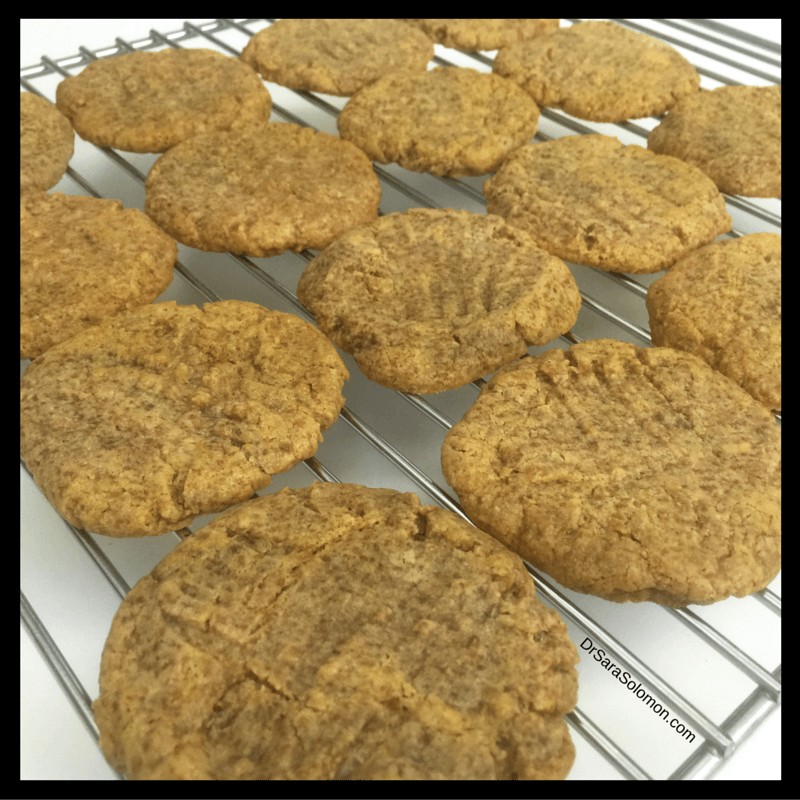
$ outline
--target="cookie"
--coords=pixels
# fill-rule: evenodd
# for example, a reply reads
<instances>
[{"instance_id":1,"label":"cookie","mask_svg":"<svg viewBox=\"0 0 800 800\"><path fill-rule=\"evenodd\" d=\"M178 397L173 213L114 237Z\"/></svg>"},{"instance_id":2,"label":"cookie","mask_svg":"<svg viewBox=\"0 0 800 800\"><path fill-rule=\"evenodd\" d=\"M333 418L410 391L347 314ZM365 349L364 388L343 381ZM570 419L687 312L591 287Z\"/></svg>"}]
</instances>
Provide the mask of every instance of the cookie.
<instances>
[{"instance_id":1,"label":"cookie","mask_svg":"<svg viewBox=\"0 0 800 800\"><path fill-rule=\"evenodd\" d=\"M712 90L702 90L681 99L649 134L647 145L653 152L674 156L696 166L712 179L723 193L753 197L781 198L781 86L723 86Z\"/></svg>"},{"instance_id":2,"label":"cookie","mask_svg":"<svg viewBox=\"0 0 800 800\"><path fill-rule=\"evenodd\" d=\"M649 286L646 301L653 343L693 353L740 385L769 410L781 410L781 235L769 233L759 233L713 243L682 258L668 272Z\"/></svg>"},{"instance_id":3,"label":"cookie","mask_svg":"<svg viewBox=\"0 0 800 800\"><path fill-rule=\"evenodd\" d=\"M694 66L677 51L663 42L608 21L586 21L528 40L501 48L493 62L493 71L515 81L526 90L540 107L559 109L577 118L599 122L616 122L663 114L681 98L699 90L700 78Z\"/></svg>"},{"instance_id":4,"label":"cookie","mask_svg":"<svg viewBox=\"0 0 800 800\"><path fill-rule=\"evenodd\" d=\"M653 273L667 268L681 257L731 229L731 220L719 189L699 169L670 156L660 156L636 145L624 146L618 139L601 135L579 135L523 146L506 159L495 175L483 184L489 213L502 215L509 223L527 230L542 248L566 261L622 273Z\"/></svg>"},{"instance_id":5,"label":"cookie","mask_svg":"<svg viewBox=\"0 0 800 800\"><path fill-rule=\"evenodd\" d=\"M161 153L192 136L212 130L228 130L255 120L268 119L271 109L271 96L256 72L240 60L209 49L191 48L144 52L138 51L92 62L81 73L66 78L57 86L56 105L70 120L81 138L100 146L141 153Z\"/></svg>"},{"instance_id":6,"label":"cookie","mask_svg":"<svg viewBox=\"0 0 800 800\"><path fill-rule=\"evenodd\" d=\"M374 161L384 164L395 163L408 170L450 177L480 175L494 171L508 154L531 139L538 129L539 110L535 103L514 83L498 76L463 67L439 67L426 72L401 72L388 75L360 91L346 103L337 120L340 135L358 146Z\"/></svg>"},{"instance_id":7,"label":"cookie","mask_svg":"<svg viewBox=\"0 0 800 800\"><path fill-rule=\"evenodd\" d=\"M241 58L261 74L265 79L296 90L303 90L347 97L386 74L397 71L424 71L434 55L433 41L420 30L398 19L377 19L281 19L254 35L241 53Z\"/></svg>"},{"instance_id":8,"label":"cookie","mask_svg":"<svg viewBox=\"0 0 800 800\"><path fill-rule=\"evenodd\" d=\"M737 385L693 355L668 348L639 348L615 340L587 340L564 351L554 349L503 368L485 385L474 405L446 435L442 450L442 470L473 522L569 589L614 601L651 601L673 607L715 602L734 595L740 598L766 587L780 570L780 429L772 415Z\"/></svg>"},{"instance_id":9,"label":"cookie","mask_svg":"<svg viewBox=\"0 0 800 800\"><path fill-rule=\"evenodd\" d=\"M43 97L27 92L20 92L20 193L40 190L45 191L56 185L65 173L74 150L74 132L68 119L49 101Z\"/></svg>"},{"instance_id":10,"label":"cookie","mask_svg":"<svg viewBox=\"0 0 800 800\"><path fill-rule=\"evenodd\" d=\"M49 348L109 316L152 302L170 285L178 255L176 243L138 209L124 208L121 201L35 192L25 195L20 202L20 358L36 358Z\"/></svg>"},{"instance_id":11,"label":"cookie","mask_svg":"<svg viewBox=\"0 0 800 800\"><path fill-rule=\"evenodd\" d=\"M525 232L507 225L501 218L448 209L413 209L380 217L376 222L348 231L309 263L297 286L298 297L314 314L318 327L355 358L365 375L385 386L407 392L431 393L459 387L521 356L530 345L543 345L569 330L576 321L581 300L574 278L564 263L541 250Z\"/></svg>"},{"instance_id":12,"label":"cookie","mask_svg":"<svg viewBox=\"0 0 800 800\"><path fill-rule=\"evenodd\" d=\"M533 581L517 557L451 512L420 503L415 495L345 484L320 484L257 498L221 516L185 540L134 587L117 611L102 655L99 698L92 704L103 750L114 767L136 779L561 779L568 773L575 753L563 715L574 708L577 692L576 651L559 616L536 598Z\"/></svg>"},{"instance_id":13,"label":"cookie","mask_svg":"<svg viewBox=\"0 0 800 800\"><path fill-rule=\"evenodd\" d=\"M275 122L248 126L234 131L216 132L196 136L159 157L147 175L145 211L166 231L183 244L206 251L221 252L229 251L255 257L269 257L289 250L322 249L349 228L376 219L381 195L380 183L368 158L354 145L330 134L288 123Z\"/></svg>"},{"instance_id":14,"label":"cookie","mask_svg":"<svg viewBox=\"0 0 800 800\"><path fill-rule=\"evenodd\" d=\"M483 50L493 50L520 41L530 39L556 29L560 26L560 19L407 19L406 21L418 27L436 42L445 46L468 52Z\"/></svg>"},{"instance_id":15,"label":"cookie","mask_svg":"<svg viewBox=\"0 0 800 800\"><path fill-rule=\"evenodd\" d=\"M341 387L348 374L333 345L311 325L295 316L269 310L252 303L231 300L197 306L179 306L172 302L152 304L111 318L49 349L26 369L21 381L21 454L39 487L67 522L89 531L116 537L154 535L184 527L201 514L217 512L246 499L270 483L272 474L283 472L315 453L321 432L334 422L342 405Z\"/></svg>"}]
</instances>

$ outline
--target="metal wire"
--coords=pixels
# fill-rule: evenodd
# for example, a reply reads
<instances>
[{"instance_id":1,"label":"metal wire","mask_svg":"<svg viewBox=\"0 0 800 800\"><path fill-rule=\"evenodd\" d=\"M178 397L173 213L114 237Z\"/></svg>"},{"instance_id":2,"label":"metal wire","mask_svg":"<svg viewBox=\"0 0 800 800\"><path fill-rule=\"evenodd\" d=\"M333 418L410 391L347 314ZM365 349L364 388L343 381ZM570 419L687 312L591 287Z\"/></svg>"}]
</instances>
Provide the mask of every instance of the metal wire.
<instances>
[{"instance_id":1,"label":"metal wire","mask_svg":"<svg viewBox=\"0 0 800 800\"><path fill-rule=\"evenodd\" d=\"M770 672L737 644L692 610L661 609L663 613L722 656L755 685L753 689L724 721L718 724L653 669L648 664L548 578L527 565L542 598L607 651L618 662L671 705L701 738L691 756L668 777L709 777L781 700L780 667ZM79 55L56 60L43 56L41 63L21 70L21 83L27 91L38 92L33 81L51 75L67 76L99 57L111 57L119 53L167 46L175 48L199 38L232 56L238 55L244 44L231 45L223 36L231 30L249 38L255 20L238 21L221 19L202 26L186 25L182 30L164 34L153 29L149 40L130 43L118 37L114 47L95 52L79 46ZM467 518L455 497L348 405L340 412L343 423L375 452L439 504ZM705 40L712 44L726 43L715 33L737 38L749 46L731 46L730 50L761 60L767 67L780 68L780 61L751 49L764 44L731 29L697 20L679 22L660 20L677 32L673 37L639 23L617 21L718 61L721 65L742 67L735 59L720 57L698 44L687 44L687 38ZM89 697L23 595L20 610L29 632L90 731L96 737ZM582 709L580 705L568 718L569 725L625 778L646 779L653 776ZM276 278L262 261L229 254L223 257L267 289L299 315L314 320L291 289ZM584 313L593 313L645 345L650 345L649 332L618 309L581 288ZM122 599L131 588L90 534L71 528L75 537ZM437 207L437 202L394 170L375 165L382 184L391 187L415 206ZM454 424L449 413L438 407L437 399L396 393L438 429L447 430ZM600 279L615 287L621 295L641 302L648 288L636 278L599 272ZM220 299L219 293L194 270L180 261L176 268L178 275L207 301ZM730 206L761 221L779 227L781 218L747 199L725 197ZM109 163L143 186L146 175L124 155L105 149ZM553 111L543 111L542 118L576 133L594 133L595 129ZM469 202L482 201L482 194L467 180L442 179L450 191L458 192ZM339 481L333 470L315 457L303 463L315 480ZM780 614L780 599L769 589L757 594L752 602L768 614ZM313 93L296 92L309 105L335 119L338 107ZM303 117L276 101L273 113L298 124L308 124ZM70 168L69 175L87 192L98 197L103 195L88 179ZM617 126L628 135L647 137L647 130L639 124L627 123ZM748 66L752 75L779 82L780 77ZM492 63L482 54L472 57L476 69ZM306 264L315 254L306 251L291 256ZM572 332L563 337L567 342L581 341L581 335ZM436 63L446 65L456 64L437 52ZM733 82L719 74L703 72L725 82ZM179 533L179 539L192 533L187 528ZM484 381L476 381L474 389L478 390ZM541 133L542 140L556 134Z\"/></svg>"}]
</instances>

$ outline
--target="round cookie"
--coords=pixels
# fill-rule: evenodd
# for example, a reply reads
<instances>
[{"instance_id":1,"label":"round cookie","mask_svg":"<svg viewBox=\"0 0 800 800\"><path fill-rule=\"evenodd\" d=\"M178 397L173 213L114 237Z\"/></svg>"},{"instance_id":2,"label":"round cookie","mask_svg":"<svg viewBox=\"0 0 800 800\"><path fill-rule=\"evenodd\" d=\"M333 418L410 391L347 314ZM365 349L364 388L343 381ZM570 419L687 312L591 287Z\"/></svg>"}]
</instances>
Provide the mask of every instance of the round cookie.
<instances>
[{"instance_id":1,"label":"round cookie","mask_svg":"<svg viewBox=\"0 0 800 800\"><path fill-rule=\"evenodd\" d=\"M147 175L145 212L180 243L206 251L239 253L255 257L271 256L290 250L323 249L345 230L376 218L381 195L380 183L369 160L356 146L333 135L288 123L268 122L230 131L217 131L193 137L158 158Z\"/></svg>"},{"instance_id":2,"label":"round cookie","mask_svg":"<svg viewBox=\"0 0 800 800\"><path fill-rule=\"evenodd\" d=\"M530 39L556 29L560 26L560 19L409 19L405 21L413 24L422 30L436 42L445 46L469 52L481 50L493 50L520 41Z\"/></svg>"},{"instance_id":3,"label":"round cookie","mask_svg":"<svg viewBox=\"0 0 800 800\"><path fill-rule=\"evenodd\" d=\"M340 392L348 373L332 344L310 324L296 317L241 301L223 301L202 306L178 306L173 302L152 304L111 318L53 347L30 364L21 380L21 454L39 487L67 522L89 531L116 537L154 535L185 527L198 515L220 511L246 499L270 483L272 474L283 472L315 453L321 433L334 422L344 401Z\"/></svg>"},{"instance_id":4,"label":"round cookie","mask_svg":"<svg viewBox=\"0 0 800 800\"><path fill-rule=\"evenodd\" d=\"M178 255L176 243L138 209L125 209L119 200L35 192L25 195L20 202L20 359L36 358L49 348L105 318L153 301L170 285Z\"/></svg>"},{"instance_id":5,"label":"round cookie","mask_svg":"<svg viewBox=\"0 0 800 800\"><path fill-rule=\"evenodd\" d=\"M424 71L434 55L433 41L423 32L401 20L384 18L380 19L280 19L253 36L242 52L241 58L259 72L265 79L296 90L303 90L347 97L386 74L397 71Z\"/></svg>"},{"instance_id":6,"label":"round cookie","mask_svg":"<svg viewBox=\"0 0 800 800\"><path fill-rule=\"evenodd\" d=\"M531 139L538 129L539 110L527 94L512 82L498 76L463 67L438 67L426 72L404 72L387 75L354 95L340 112L337 122L340 135L358 146L374 161L381 163L397 163L407 170L451 177L479 175L494 171L508 154Z\"/></svg>"},{"instance_id":7,"label":"round cookie","mask_svg":"<svg viewBox=\"0 0 800 800\"><path fill-rule=\"evenodd\" d=\"M648 148L657 153L672 155L698 167L714 181L721 191L729 194L753 197L781 198L781 86L723 86L712 90L703 90L680 99L648 137Z\"/></svg>"},{"instance_id":8,"label":"round cookie","mask_svg":"<svg viewBox=\"0 0 800 800\"><path fill-rule=\"evenodd\" d=\"M100 146L141 153L161 153L192 136L211 130L227 130L255 120L268 119L271 111L271 96L256 72L240 60L209 49L193 48L144 52L138 51L92 62L78 74L65 79L57 86L56 101L58 108L70 119L81 138Z\"/></svg>"},{"instance_id":9,"label":"round cookie","mask_svg":"<svg viewBox=\"0 0 800 800\"><path fill-rule=\"evenodd\" d=\"M737 385L694 356L669 348L640 348L614 340L588 340L564 350L551 350L501 369L483 388L476 402L446 435L442 450L442 470L473 522L569 589L616 601L652 601L674 607L715 602L733 595L741 598L767 586L780 569L780 429L772 415Z\"/></svg>"},{"instance_id":10,"label":"round cookie","mask_svg":"<svg viewBox=\"0 0 800 800\"><path fill-rule=\"evenodd\" d=\"M68 119L49 101L43 97L27 92L20 92L20 193L39 190L46 191L54 186L64 174L74 151L74 132Z\"/></svg>"},{"instance_id":11,"label":"round cookie","mask_svg":"<svg viewBox=\"0 0 800 800\"><path fill-rule=\"evenodd\" d=\"M670 267L677 259L730 230L731 222L722 195L711 180L695 167L670 156L660 156L636 145L624 146L618 139L601 135L579 135L523 146L505 160L495 175L483 184L488 212L503 216L508 222L529 232L540 246L565 261L622 273L652 273Z\"/></svg>"},{"instance_id":12,"label":"round cookie","mask_svg":"<svg viewBox=\"0 0 800 800\"><path fill-rule=\"evenodd\" d=\"M663 114L682 97L699 90L700 78L696 69L678 51L658 40L607 21L587 21L500 49L493 63L493 71L515 81L526 90L540 107L557 108L577 118L600 122L616 122Z\"/></svg>"},{"instance_id":13,"label":"round cookie","mask_svg":"<svg viewBox=\"0 0 800 800\"><path fill-rule=\"evenodd\" d=\"M740 385L769 410L781 410L781 235L769 233L759 233L713 243L682 258L668 272L649 287L646 300L653 343L693 353Z\"/></svg>"},{"instance_id":14,"label":"round cookie","mask_svg":"<svg viewBox=\"0 0 800 800\"><path fill-rule=\"evenodd\" d=\"M385 386L407 392L430 393L460 387L523 355L530 344L543 345L569 330L576 321L581 300L575 281L565 263L541 250L525 232L507 225L501 218L448 209L413 209L380 217L376 222L348 231L309 263L297 286L298 297L314 314L318 327L355 358L365 375Z\"/></svg>"},{"instance_id":15,"label":"round cookie","mask_svg":"<svg viewBox=\"0 0 800 800\"><path fill-rule=\"evenodd\" d=\"M113 766L136 779L292 780L367 779L562 779L573 765L574 749L564 717L576 704L578 655L558 614L536 599L533 583L519 558L452 512L420 503L416 495L346 484L317 484L258 498L229 511L182 542L131 590L115 615L102 657L99 698L92 704L103 750Z\"/></svg>"}]
</instances>

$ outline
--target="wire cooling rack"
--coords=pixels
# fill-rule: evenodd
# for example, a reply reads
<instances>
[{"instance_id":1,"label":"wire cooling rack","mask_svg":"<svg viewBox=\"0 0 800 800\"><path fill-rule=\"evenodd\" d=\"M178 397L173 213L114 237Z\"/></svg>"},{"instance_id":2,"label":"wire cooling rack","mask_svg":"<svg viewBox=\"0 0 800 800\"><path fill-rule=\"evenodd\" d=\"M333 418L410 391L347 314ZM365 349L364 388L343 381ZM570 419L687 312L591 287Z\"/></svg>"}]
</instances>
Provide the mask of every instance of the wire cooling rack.
<instances>
[{"instance_id":1,"label":"wire cooling rack","mask_svg":"<svg viewBox=\"0 0 800 800\"><path fill-rule=\"evenodd\" d=\"M532 569L540 599L559 610L581 655L578 708L567 718L578 755L569 779L672 779L712 777L781 701L780 574L767 589L747 598L678 610L647 604L616 604L570 592ZM119 778L102 760L90 706L98 691L97 680L101 651L114 613L131 586L184 537L213 518L201 517L185 530L155 538L116 540L74 529L51 508L21 463L21 590L22 648L33 641L41 658L25 660L21 698L22 738L39 746L41 763L58 756L72 760L71 777ZM443 434L474 402L481 382L438 395L418 396L393 392L365 379L349 356L342 354L352 376L345 386L346 406L313 458L280 476L260 495L321 480L337 480L414 491L422 500L461 512L440 471L439 456ZM197 305L215 299L243 299L312 319L295 297L296 283L312 252L257 259L206 253L180 246L175 280L159 299ZM780 83L780 45L710 20L614 20L673 45L698 67L704 88L737 83L753 85ZM94 60L137 50L207 46L234 57L270 20L245 19L189 24L166 33L152 28L146 38L130 41L119 38L103 50L77 47L77 53L21 68L21 88L54 99L57 84ZM612 337L645 347L650 344L644 298L648 285L659 276L619 276L571 264L584 301L577 323L569 334L532 354L589 338ZM100 149L78 139L67 174L53 191L120 199L126 206L144 208L144 179L156 157ZM407 172L395 165L375 166L383 189L381 214L417 207L452 207L485 213L481 187L486 176L454 180ZM269 83L274 103L272 120L297 122L335 135L337 114L347 100L291 90ZM543 109L537 141L590 131L615 136L625 143L643 144L657 118L614 125L585 123L558 112ZM781 201L725 197L736 235L765 231L780 232ZM491 70L492 53L465 54L437 45L434 63ZM48 679L45 663L61 688L60 696L42 703L35 687ZM46 777L30 763L22 777ZM65 745L63 726L75 731Z\"/></svg>"}]
</instances>

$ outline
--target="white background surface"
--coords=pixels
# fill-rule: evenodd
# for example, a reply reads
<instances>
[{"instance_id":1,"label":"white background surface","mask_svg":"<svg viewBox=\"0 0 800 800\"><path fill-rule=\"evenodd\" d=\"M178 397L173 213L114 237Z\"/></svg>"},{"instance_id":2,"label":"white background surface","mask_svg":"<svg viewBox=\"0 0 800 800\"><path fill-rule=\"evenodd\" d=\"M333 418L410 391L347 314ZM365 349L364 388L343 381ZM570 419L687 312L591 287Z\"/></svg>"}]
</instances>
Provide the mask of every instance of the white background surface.
<instances>
[{"instance_id":1,"label":"white background surface","mask_svg":"<svg viewBox=\"0 0 800 800\"><path fill-rule=\"evenodd\" d=\"M93 740L77 716L25 631L21 629L20 647L21 779L104 779L113 777ZM147 37L152 26L163 32L178 31L186 20L170 19L96 19L92 20L66 19L54 20L22 19L20 34L20 64L25 67L37 63L42 55L58 58L75 54L81 44L91 49L112 45L117 35L132 41ZM781 712L779 707L717 775L716 779L779 779L780 775ZM720 20L772 41L781 42L780 20ZM31 503L24 493L21 499L24 514ZM188 20L198 24L208 20Z\"/></svg>"}]
</instances>

